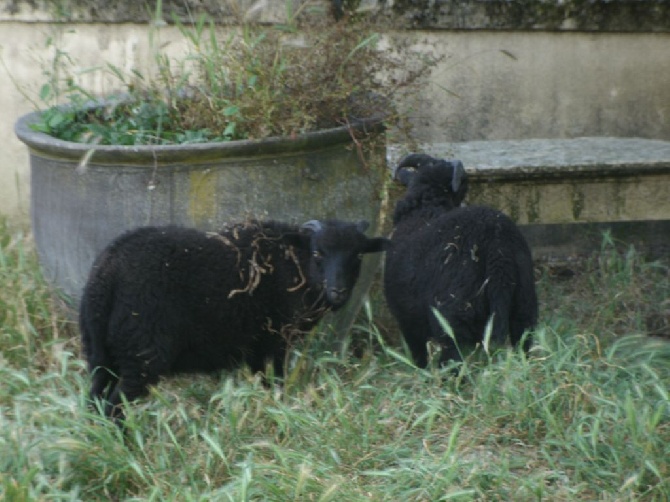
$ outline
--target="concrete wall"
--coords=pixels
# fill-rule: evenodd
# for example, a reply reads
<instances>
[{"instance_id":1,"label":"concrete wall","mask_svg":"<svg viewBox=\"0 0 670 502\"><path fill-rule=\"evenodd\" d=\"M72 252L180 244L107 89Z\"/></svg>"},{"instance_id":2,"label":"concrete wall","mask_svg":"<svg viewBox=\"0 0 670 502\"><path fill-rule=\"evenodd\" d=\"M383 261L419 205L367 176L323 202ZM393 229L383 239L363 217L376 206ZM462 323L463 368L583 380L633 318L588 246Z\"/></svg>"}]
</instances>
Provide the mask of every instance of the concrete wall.
<instances>
[{"instance_id":1,"label":"concrete wall","mask_svg":"<svg viewBox=\"0 0 670 502\"><path fill-rule=\"evenodd\" d=\"M670 2L621 0L594 3L581 0L532 1L494 0L444 0L434 1L388 2L389 48L398 43L416 44L429 53L444 56L425 88L407 107L416 125L418 140L436 142L490 139L567 138L583 136L619 136L670 139ZM29 214L29 171L26 148L14 137L13 126L16 118L40 105L38 94L55 47L45 44L50 37L82 70L109 61L124 69L145 68L152 57L148 25L149 13L134 0L119 2L83 1L51 2L0 0L0 111L0 136L3 140L3 154L0 158L0 215L9 215L13 220L27 222ZM164 10L186 17L202 8L225 22L232 22L235 12L222 1L164 1ZM95 74L84 74L81 82L97 94L112 90L112 86ZM177 52L181 50L178 32L168 25L160 29L160 39ZM269 10L257 14L270 21L277 13ZM238 10L254 2L237 0Z\"/></svg>"},{"instance_id":2,"label":"concrete wall","mask_svg":"<svg viewBox=\"0 0 670 502\"><path fill-rule=\"evenodd\" d=\"M403 34L404 37L417 37L425 48L446 56L433 73L431 84L417 97L414 106L420 138L425 141L457 141L538 138L572 138L582 136L616 136L670 139L670 34L457 31Z\"/></svg>"}]
</instances>

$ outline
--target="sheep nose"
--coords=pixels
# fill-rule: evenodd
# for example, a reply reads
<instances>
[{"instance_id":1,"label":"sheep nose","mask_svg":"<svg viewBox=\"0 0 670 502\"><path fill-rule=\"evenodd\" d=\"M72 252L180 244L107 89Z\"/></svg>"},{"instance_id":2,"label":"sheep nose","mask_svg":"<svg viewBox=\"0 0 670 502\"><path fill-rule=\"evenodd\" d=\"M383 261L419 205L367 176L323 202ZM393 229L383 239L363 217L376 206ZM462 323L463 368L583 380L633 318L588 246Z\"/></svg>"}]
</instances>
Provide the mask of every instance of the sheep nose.
<instances>
[{"instance_id":1,"label":"sheep nose","mask_svg":"<svg viewBox=\"0 0 670 502\"><path fill-rule=\"evenodd\" d=\"M334 305L340 305L344 303L348 298L348 292L346 288L329 288L328 295L330 303Z\"/></svg>"}]
</instances>

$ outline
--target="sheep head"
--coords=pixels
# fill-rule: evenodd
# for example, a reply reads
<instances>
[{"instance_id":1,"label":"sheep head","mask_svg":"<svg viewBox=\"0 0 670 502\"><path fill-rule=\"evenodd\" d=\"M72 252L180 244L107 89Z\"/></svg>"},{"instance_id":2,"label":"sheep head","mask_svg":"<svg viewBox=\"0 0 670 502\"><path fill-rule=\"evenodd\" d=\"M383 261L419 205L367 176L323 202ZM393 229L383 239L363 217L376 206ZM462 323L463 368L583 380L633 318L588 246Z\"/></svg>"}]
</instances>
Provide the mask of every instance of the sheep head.
<instances>
[{"instance_id":1,"label":"sheep head","mask_svg":"<svg viewBox=\"0 0 670 502\"><path fill-rule=\"evenodd\" d=\"M327 303L334 311L343 306L349 298L360 273L362 257L366 254L380 252L387 248L390 241L384 238L369 238L362 233L369 227L367 222L350 223L334 220L323 221L311 220L302 225L301 233L305 238L305 244L310 251L309 276L308 280L313 287L321 287Z\"/></svg>"},{"instance_id":2,"label":"sheep head","mask_svg":"<svg viewBox=\"0 0 670 502\"><path fill-rule=\"evenodd\" d=\"M463 201L468 190L467 175L461 161L456 159L437 159L425 154L410 154L402 159L396 169L394 178L402 184L408 187L408 192L439 193L439 198L452 207L458 207Z\"/></svg>"}]
</instances>

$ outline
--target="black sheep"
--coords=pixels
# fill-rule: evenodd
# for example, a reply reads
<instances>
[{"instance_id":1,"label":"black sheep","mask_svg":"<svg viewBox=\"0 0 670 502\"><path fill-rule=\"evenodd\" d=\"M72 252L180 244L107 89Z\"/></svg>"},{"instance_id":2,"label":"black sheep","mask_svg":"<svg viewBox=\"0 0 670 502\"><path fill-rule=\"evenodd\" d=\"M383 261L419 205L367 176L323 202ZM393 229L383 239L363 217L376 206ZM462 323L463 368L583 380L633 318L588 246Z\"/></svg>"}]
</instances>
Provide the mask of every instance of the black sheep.
<instances>
[{"instance_id":1,"label":"black sheep","mask_svg":"<svg viewBox=\"0 0 670 502\"><path fill-rule=\"evenodd\" d=\"M538 317L538 303L535 289L532 258L526 240L511 219L497 210L480 206L460 207L467 191L467 177L461 162L440 160L421 154L412 154L400 161L395 177L408 187L405 196L397 203L393 217L394 227L391 247L386 256L384 286L386 299L418 366L425 367L428 360L426 343L431 339L441 344L440 362L462 360L457 347L440 325L433 310L437 310L449 323L459 344L472 344L482 341L488 321L493 315L491 340L503 344L508 336L515 347L520 341L525 331L534 327ZM523 347L526 352L531 346L531 337L527 335Z\"/></svg>"},{"instance_id":2,"label":"black sheep","mask_svg":"<svg viewBox=\"0 0 670 502\"><path fill-rule=\"evenodd\" d=\"M91 398L105 400L105 415L122 419L122 394L129 401L147 393L147 386L157 383L159 376L178 372L210 371L248 364L253 371L263 371L267 362L272 362L276 376L282 376L285 353L290 338L312 328L328 310L336 310L345 304L359 275L362 254L382 251L388 241L382 238L367 238L363 233L368 223L321 222L313 220L299 227L276 222L250 222L233 226L217 234L179 227L145 227L127 232L108 246L96 260L83 293L80 311L80 325L83 348L92 375Z\"/></svg>"}]
</instances>

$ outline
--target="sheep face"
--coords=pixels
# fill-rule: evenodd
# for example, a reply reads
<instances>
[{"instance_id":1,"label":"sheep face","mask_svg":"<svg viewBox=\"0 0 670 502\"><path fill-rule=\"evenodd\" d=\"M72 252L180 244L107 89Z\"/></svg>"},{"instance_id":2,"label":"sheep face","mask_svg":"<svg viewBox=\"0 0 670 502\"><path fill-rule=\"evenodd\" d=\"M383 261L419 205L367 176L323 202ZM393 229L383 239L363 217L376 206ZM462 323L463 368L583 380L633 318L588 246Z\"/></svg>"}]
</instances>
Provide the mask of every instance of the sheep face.
<instances>
[{"instance_id":1,"label":"sheep face","mask_svg":"<svg viewBox=\"0 0 670 502\"><path fill-rule=\"evenodd\" d=\"M329 221L323 222L314 220L304 224L302 228L309 239L308 245L311 254L309 276L312 283L322 289L326 302L333 310L337 310L345 304L351 295L354 286L359 276L363 255L369 253L382 252L387 246L389 242L386 238L368 238L363 233L369 225L364 220L356 224Z\"/></svg>"}]
</instances>

